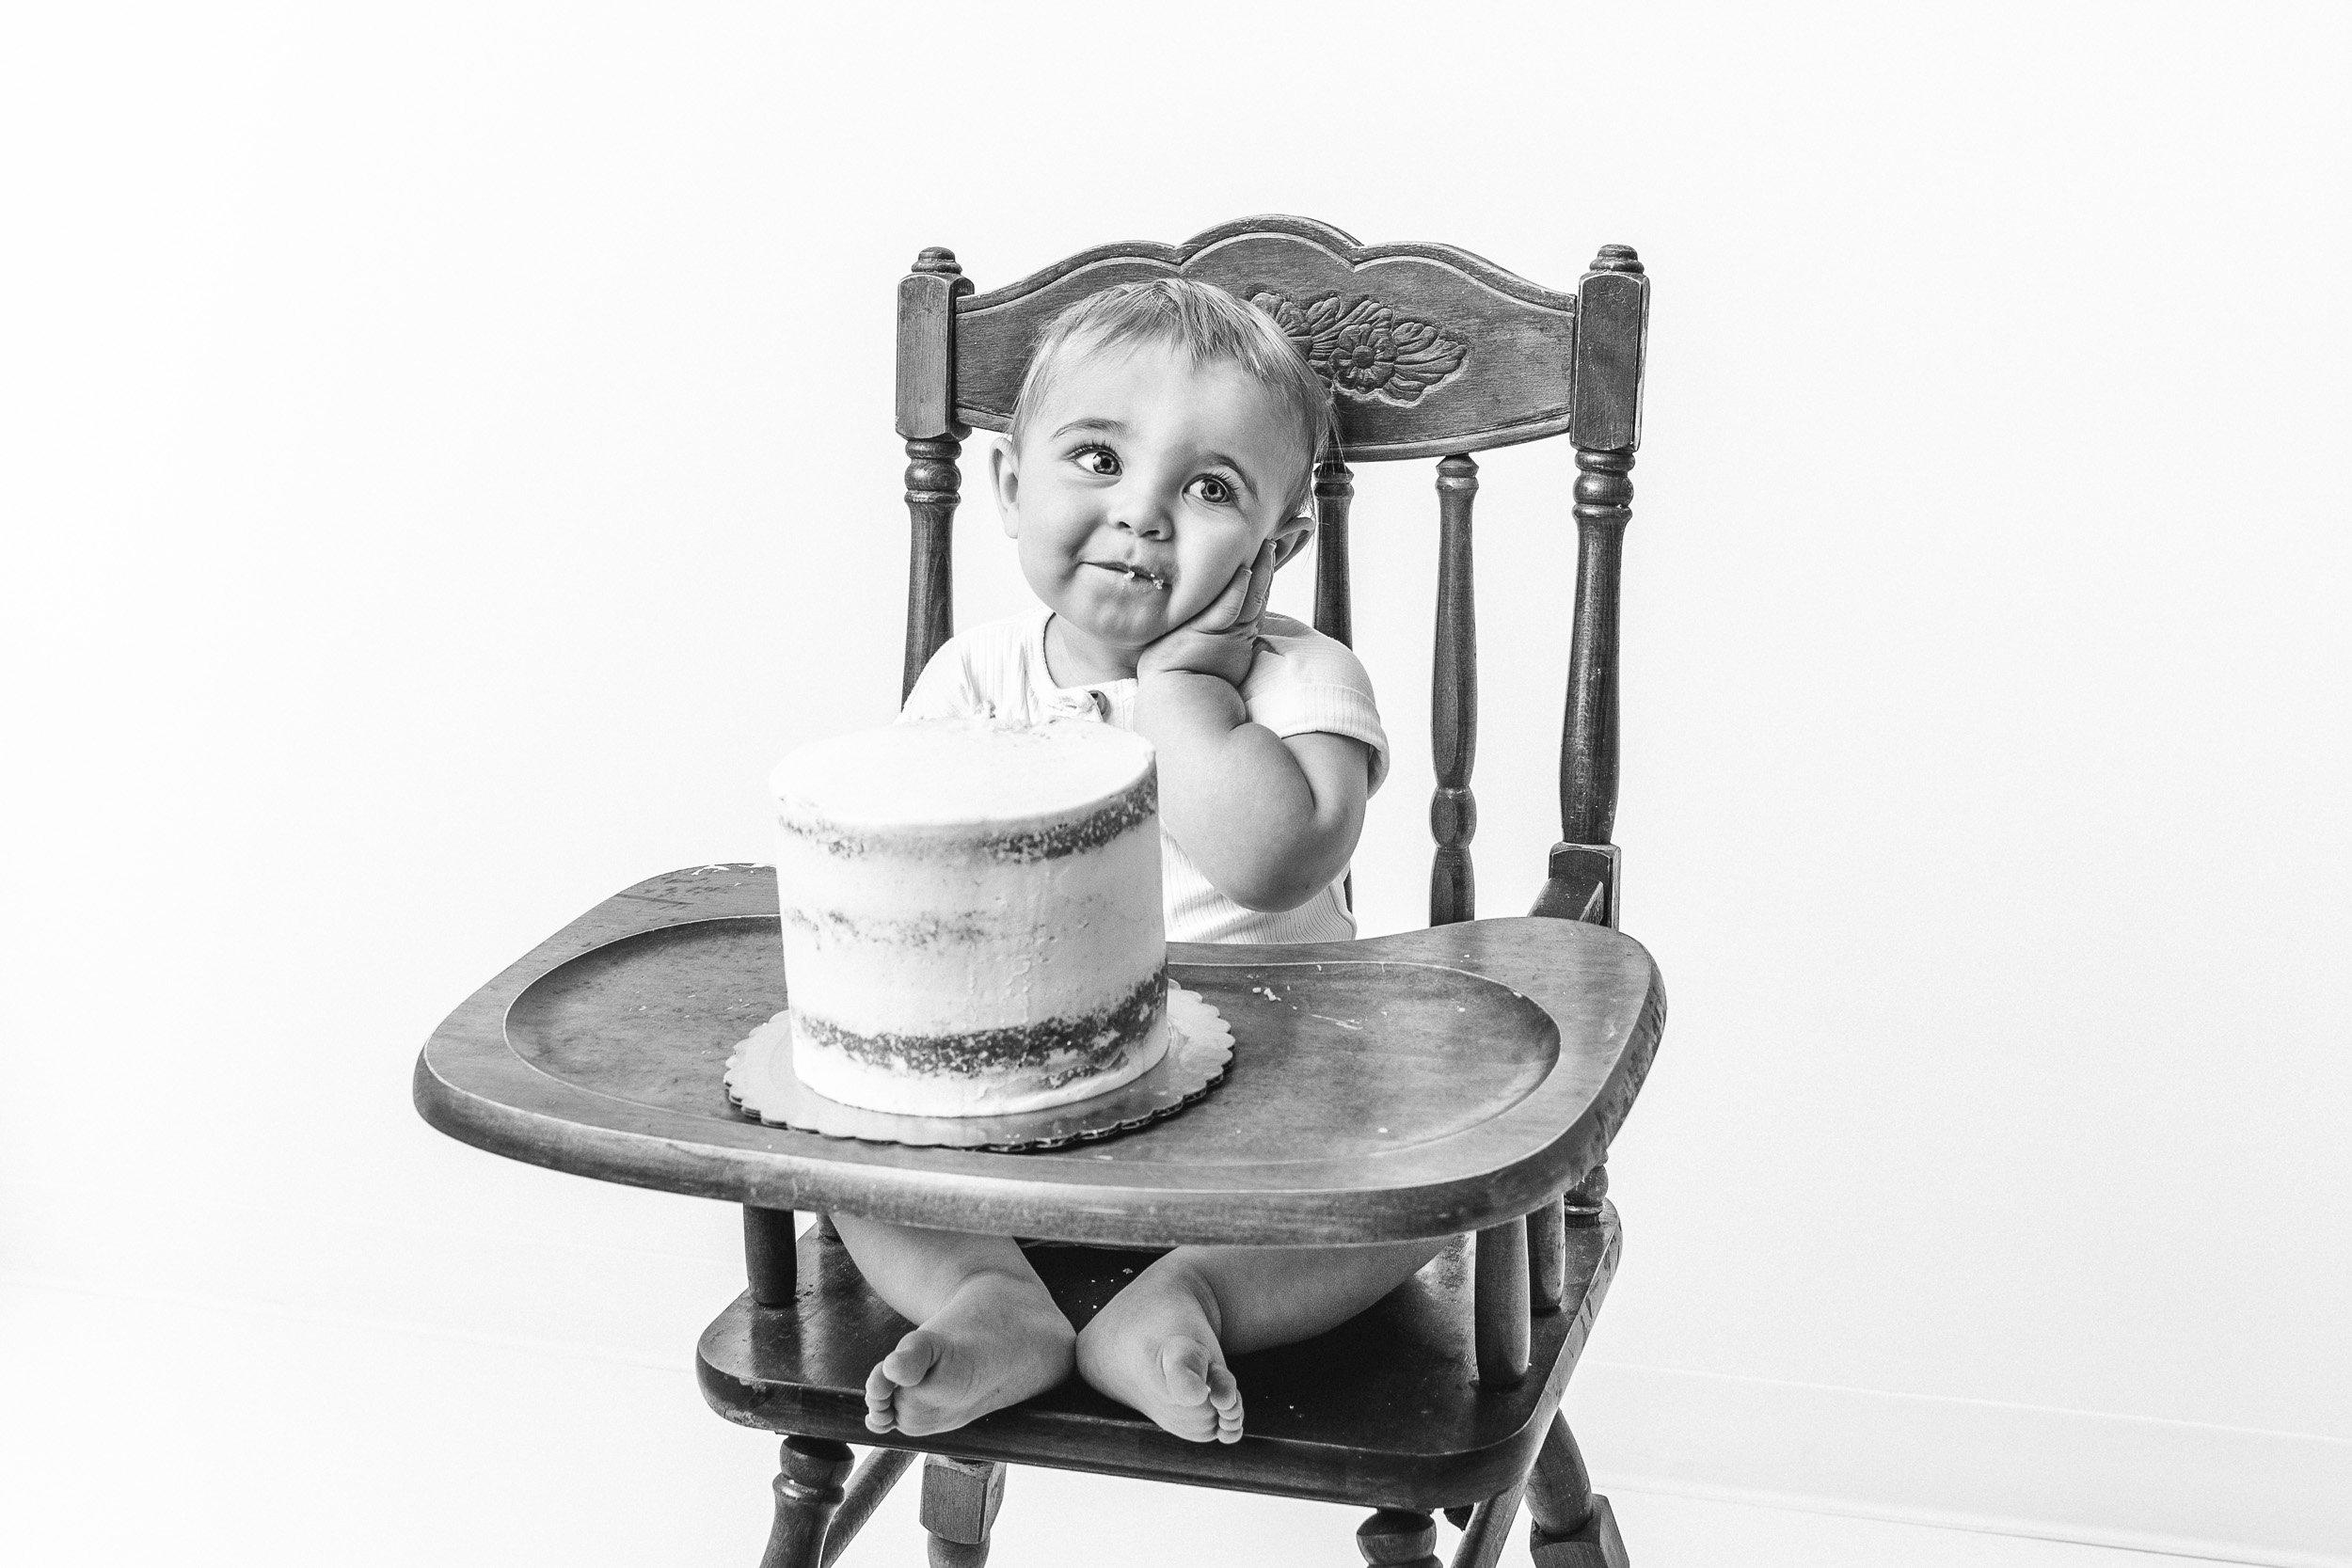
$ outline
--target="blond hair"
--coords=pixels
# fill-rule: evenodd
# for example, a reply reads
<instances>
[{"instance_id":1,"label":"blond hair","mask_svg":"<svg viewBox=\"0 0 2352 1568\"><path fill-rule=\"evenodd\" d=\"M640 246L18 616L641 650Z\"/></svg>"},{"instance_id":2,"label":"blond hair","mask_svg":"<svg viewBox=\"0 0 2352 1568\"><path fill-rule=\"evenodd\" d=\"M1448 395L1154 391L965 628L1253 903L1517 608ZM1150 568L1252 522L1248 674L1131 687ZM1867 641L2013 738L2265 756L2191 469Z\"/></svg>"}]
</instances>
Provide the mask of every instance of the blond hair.
<instances>
[{"instance_id":1,"label":"blond hair","mask_svg":"<svg viewBox=\"0 0 2352 1568\"><path fill-rule=\"evenodd\" d=\"M1069 307L1048 325L1032 352L1014 405L1009 433L1016 450L1021 445L1031 411L1044 401L1062 364L1074 353L1092 353L1125 345L1163 344L1182 348L1195 364L1230 364L1274 394L1295 424L1303 456L1285 515L1295 515L1307 505L1314 463L1334 434L1330 391L1295 343L1268 313L1216 286L1182 277L1163 277L1110 286Z\"/></svg>"}]
</instances>

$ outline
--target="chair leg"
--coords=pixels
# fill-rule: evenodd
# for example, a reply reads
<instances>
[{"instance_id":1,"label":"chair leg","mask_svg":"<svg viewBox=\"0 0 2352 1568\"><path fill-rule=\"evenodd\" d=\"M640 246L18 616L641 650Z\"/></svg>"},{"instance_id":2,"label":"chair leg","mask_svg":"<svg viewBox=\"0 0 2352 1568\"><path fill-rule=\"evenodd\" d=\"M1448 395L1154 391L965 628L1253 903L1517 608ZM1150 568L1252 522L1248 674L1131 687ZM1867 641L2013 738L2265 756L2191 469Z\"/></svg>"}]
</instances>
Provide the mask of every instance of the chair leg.
<instances>
[{"instance_id":1,"label":"chair leg","mask_svg":"<svg viewBox=\"0 0 2352 1568\"><path fill-rule=\"evenodd\" d=\"M870 1451L848 1481L843 1499L826 1531L820 1560L820 1568L832 1568L912 1462L914 1454L908 1450L878 1448Z\"/></svg>"},{"instance_id":2,"label":"chair leg","mask_svg":"<svg viewBox=\"0 0 2352 1568\"><path fill-rule=\"evenodd\" d=\"M1437 1530L1429 1513L1410 1511L1381 1509L1358 1528L1357 1545L1366 1563L1380 1568L1445 1568L1435 1553Z\"/></svg>"},{"instance_id":3,"label":"chair leg","mask_svg":"<svg viewBox=\"0 0 2352 1568\"><path fill-rule=\"evenodd\" d=\"M1526 1484L1523 1481L1473 1509L1453 1560L1452 1568L1494 1568L1504 1546L1512 1522L1516 1518Z\"/></svg>"},{"instance_id":4,"label":"chair leg","mask_svg":"<svg viewBox=\"0 0 2352 1568\"><path fill-rule=\"evenodd\" d=\"M926 1456L919 1519L929 1535L929 1561L932 1568L983 1568L989 1553L989 1537L1003 1497L1006 1466L998 1463L961 1460L939 1454Z\"/></svg>"},{"instance_id":5,"label":"chair leg","mask_svg":"<svg viewBox=\"0 0 2352 1568\"><path fill-rule=\"evenodd\" d=\"M851 1467L851 1450L842 1443L792 1435L782 1444L780 1471L774 1482L775 1513L771 1533L759 1568L818 1568L824 1540L833 1513L843 1498L842 1482Z\"/></svg>"},{"instance_id":6,"label":"chair leg","mask_svg":"<svg viewBox=\"0 0 2352 1568\"><path fill-rule=\"evenodd\" d=\"M1592 1493L1588 1471L1564 1417L1555 1413L1552 1425L1526 1483L1526 1501L1532 1517L1530 1544L1535 1568L1629 1568L1629 1558L1607 1498Z\"/></svg>"}]
</instances>

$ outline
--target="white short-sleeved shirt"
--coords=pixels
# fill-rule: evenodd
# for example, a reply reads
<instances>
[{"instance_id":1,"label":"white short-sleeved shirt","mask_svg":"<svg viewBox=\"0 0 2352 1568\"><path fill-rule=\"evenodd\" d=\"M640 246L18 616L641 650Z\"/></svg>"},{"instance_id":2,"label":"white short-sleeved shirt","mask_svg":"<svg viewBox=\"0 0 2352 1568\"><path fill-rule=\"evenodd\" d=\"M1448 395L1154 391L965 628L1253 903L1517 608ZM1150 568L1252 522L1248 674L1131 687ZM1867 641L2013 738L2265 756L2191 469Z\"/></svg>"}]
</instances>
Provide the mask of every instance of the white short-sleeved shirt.
<instances>
[{"instance_id":1,"label":"white short-sleeved shirt","mask_svg":"<svg viewBox=\"0 0 2352 1568\"><path fill-rule=\"evenodd\" d=\"M1052 611L1043 610L984 625L953 638L931 657L906 701L902 719L988 716L1017 723L1036 723L1057 718L1095 719L1132 731L1137 682L1132 678L1072 687L1056 686L1048 671L1044 636ZM1268 613L1261 624L1261 646L1241 689L1248 718L1279 736L1325 732L1360 740L1371 752L1369 788L1376 791L1389 768L1389 749L1366 671L1347 646L1290 617ZM1356 934L1342 876L1296 909L1275 912L1251 911L1219 891L1163 827L1163 890L1168 937L1187 942L1275 942L1348 940Z\"/></svg>"}]
</instances>

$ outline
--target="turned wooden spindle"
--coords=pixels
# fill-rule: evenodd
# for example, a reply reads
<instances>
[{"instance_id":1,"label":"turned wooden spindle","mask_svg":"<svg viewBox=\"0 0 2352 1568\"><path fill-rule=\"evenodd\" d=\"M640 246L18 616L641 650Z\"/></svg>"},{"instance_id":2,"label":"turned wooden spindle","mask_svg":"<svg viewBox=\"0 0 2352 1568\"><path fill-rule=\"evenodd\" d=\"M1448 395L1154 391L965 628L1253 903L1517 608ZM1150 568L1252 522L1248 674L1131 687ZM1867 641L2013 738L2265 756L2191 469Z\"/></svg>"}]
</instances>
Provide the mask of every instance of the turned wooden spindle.
<instances>
[{"instance_id":1,"label":"turned wooden spindle","mask_svg":"<svg viewBox=\"0 0 2352 1568\"><path fill-rule=\"evenodd\" d=\"M1316 584L1313 621L1316 629L1339 641L1352 646L1352 608L1349 546L1349 516L1354 488L1351 469L1331 451L1314 467L1313 500L1316 518Z\"/></svg>"},{"instance_id":2,"label":"turned wooden spindle","mask_svg":"<svg viewBox=\"0 0 2352 1568\"><path fill-rule=\"evenodd\" d=\"M951 544L953 517L960 499L961 477L957 460L969 427L954 417L954 335L956 301L972 291L951 251L936 246L924 249L898 288L897 349L897 430L907 445L906 497L912 531L907 620L902 675L902 702L934 651L953 634Z\"/></svg>"},{"instance_id":3,"label":"turned wooden spindle","mask_svg":"<svg viewBox=\"0 0 2352 1568\"><path fill-rule=\"evenodd\" d=\"M1561 795L1564 838L1568 843L1597 845L1609 843L1613 830L1618 764L1618 620L1623 536L1629 519L1633 486L1628 476L1635 462L1632 452L1578 450L1574 512L1579 529L1579 564L1571 657L1572 678L1564 730Z\"/></svg>"},{"instance_id":4,"label":"turned wooden spindle","mask_svg":"<svg viewBox=\"0 0 2352 1568\"><path fill-rule=\"evenodd\" d=\"M1443 1568L1435 1552L1438 1532L1429 1513L1383 1508L1367 1519L1357 1530L1358 1548L1365 1562L1376 1568Z\"/></svg>"},{"instance_id":5,"label":"turned wooden spindle","mask_svg":"<svg viewBox=\"0 0 2352 1568\"><path fill-rule=\"evenodd\" d=\"M1527 1214L1530 1306L1535 1315L1549 1315L1562 1308L1565 1275L1565 1243L1563 1204L1555 1198Z\"/></svg>"},{"instance_id":6,"label":"turned wooden spindle","mask_svg":"<svg viewBox=\"0 0 2352 1568\"><path fill-rule=\"evenodd\" d=\"M1512 1388L1525 1377L1529 1365L1531 1328L1530 1279L1526 1220L1520 1217L1477 1233L1473 1282L1474 1349L1480 1385L1491 1388Z\"/></svg>"},{"instance_id":7,"label":"turned wooden spindle","mask_svg":"<svg viewBox=\"0 0 2352 1568\"><path fill-rule=\"evenodd\" d=\"M797 1243L794 1212L746 1205L743 1210L746 1269L751 1294L761 1307L772 1308L791 1307L797 1298Z\"/></svg>"},{"instance_id":8,"label":"turned wooden spindle","mask_svg":"<svg viewBox=\"0 0 2352 1568\"><path fill-rule=\"evenodd\" d=\"M953 635L952 581L952 522L960 499L959 439L944 437L907 440L906 499L913 530L901 698L902 702L934 652Z\"/></svg>"},{"instance_id":9,"label":"turned wooden spindle","mask_svg":"<svg viewBox=\"0 0 2352 1568\"><path fill-rule=\"evenodd\" d=\"M1470 920L1475 907L1474 873L1468 847L1476 827L1475 800L1470 785L1476 743L1477 689L1471 515L1477 486L1477 464L1467 455L1445 456L1438 465L1440 543L1433 677L1431 733L1437 784L1431 804L1431 829L1437 843L1430 882L1430 922L1433 926Z\"/></svg>"},{"instance_id":10,"label":"turned wooden spindle","mask_svg":"<svg viewBox=\"0 0 2352 1568\"><path fill-rule=\"evenodd\" d=\"M775 1513L771 1536L759 1568L818 1568L830 1520L844 1497L842 1483L851 1468L852 1452L846 1445L824 1439L790 1436L782 1445L779 1473L774 1481Z\"/></svg>"}]
</instances>

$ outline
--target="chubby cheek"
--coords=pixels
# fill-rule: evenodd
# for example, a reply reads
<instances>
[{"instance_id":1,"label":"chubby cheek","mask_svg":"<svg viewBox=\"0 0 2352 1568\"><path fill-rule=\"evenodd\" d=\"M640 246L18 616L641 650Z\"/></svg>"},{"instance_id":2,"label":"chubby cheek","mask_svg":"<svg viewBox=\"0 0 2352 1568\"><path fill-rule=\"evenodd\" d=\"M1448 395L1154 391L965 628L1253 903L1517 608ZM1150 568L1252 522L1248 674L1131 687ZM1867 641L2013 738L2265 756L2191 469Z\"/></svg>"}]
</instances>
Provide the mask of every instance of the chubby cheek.
<instances>
[{"instance_id":1,"label":"chubby cheek","mask_svg":"<svg viewBox=\"0 0 2352 1568\"><path fill-rule=\"evenodd\" d=\"M1230 578L1230 574L1212 582L1206 574L1197 578L1188 575L1169 594L1168 619L1172 625L1182 625L1193 619L1212 604Z\"/></svg>"},{"instance_id":2,"label":"chubby cheek","mask_svg":"<svg viewBox=\"0 0 2352 1568\"><path fill-rule=\"evenodd\" d=\"M1227 589L1236 573L1253 560L1256 546L1246 540L1227 540L1225 547L1185 562L1173 595L1172 614L1179 623L1189 620L1211 606Z\"/></svg>"},{"instance_id":3,"label":"chubby cheek","mask_svg":"<svg viewBox=\"0 0 2352 1568\"><path fill-rule=\"evenodd\" d=\"M1066 583L1076 569L1075 559L1048 530L1025 530L1016 541L1019 560L1025 576L1035 589L1042 593L1051 584Z\"/></svg>"}]
</instances>

